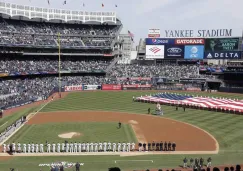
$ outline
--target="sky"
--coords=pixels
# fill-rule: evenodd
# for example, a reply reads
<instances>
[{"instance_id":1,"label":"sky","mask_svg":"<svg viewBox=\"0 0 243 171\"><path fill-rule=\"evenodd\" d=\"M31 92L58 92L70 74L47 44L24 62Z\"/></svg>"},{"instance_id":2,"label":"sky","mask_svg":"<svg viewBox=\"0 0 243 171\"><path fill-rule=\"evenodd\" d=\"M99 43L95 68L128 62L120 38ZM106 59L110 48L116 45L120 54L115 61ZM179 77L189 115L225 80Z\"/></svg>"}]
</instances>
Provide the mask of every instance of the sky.
<instances>
[{"instance_id":1,"label":"sky","mask_svg":"<svg viewBox=\"0 0 243 171\"><path fill-rule=\"evenodd\" d=\"M207 29L233 29L233 36L242 36L243 22L243 15L242 10L243 4L243 0L66 0L66 5L62 5L64 0L49 0L51 5L48 5L47 0L0 0L1 1L24 5L43 7L50 8L64 9L86 11L113 11L117 13L118 18L122 21L124 28L131 31L135 37L135 43L137 44L140 38L146 38L148 34L148 30L151 28L156 28L161 29L161 35L163 38L165 30L177 30L188 29L192 30ZM82 6L84 2L85 7ZM104 6L102 9L102 2Z\"/></svg>"}]
</instances>

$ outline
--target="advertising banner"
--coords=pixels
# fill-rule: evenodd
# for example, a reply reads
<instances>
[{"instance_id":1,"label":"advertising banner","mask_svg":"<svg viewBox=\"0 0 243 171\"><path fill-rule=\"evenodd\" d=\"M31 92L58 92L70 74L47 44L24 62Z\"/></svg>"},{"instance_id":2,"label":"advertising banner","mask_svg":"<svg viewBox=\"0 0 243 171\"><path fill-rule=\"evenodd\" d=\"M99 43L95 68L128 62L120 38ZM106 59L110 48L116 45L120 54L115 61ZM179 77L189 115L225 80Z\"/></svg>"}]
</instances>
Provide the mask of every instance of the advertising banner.
<instances>
[{"instance_id":1,"label":"advertising banner","mask_svg":"<svg viewBox=\"0 0 243 171\"><path fill-rule=\"evenodd\" d=\"M134 81L151 81L151 78L149 77L129 77L131 78L123 77L118 77L117 80L129 80L127 79Z\"/></svg>"},{"instance_id":2,"label":"advertising banner","mask_svg":"<svg viewBox=\"0 0 243 171\"><path fill-rule=\"evenodd\" d=\"M0 73L0 77L5 77L9 75L8 73Z\"/></svg>"},{"instance_id":3,"label":"advertising banner","mask_svg":"<svg viewBox=\"0 0 243 171\"><path fill-rule=\"evenodd\" d=\"M171 39L157 38L146 38L146 45L159 45L174 44L175 43L175 39Z\"/></svg>"},{"instance_id":4,"label":"advertising banner","mask_svg":"<svg viewBox=\"0 0 243 171\"><path fill-rule=\"evenodd\" d=\"M159 38L160 36L160 29L149 29L148 36L150 38Z\"/></svg>"},{"instance_id":5,"label":"advertising banner","mask_svg":"<svg viewBox=\"0 0 243 171\"><path fill-rule=\"evenodd\" d=\"M183 39L175 39L175 44L180 45L200 45L198 44L203 45L205 44L205 39L199 38L187 38L189 39L185 38L181 38Z\"/></svg>"},{"instance_id":6,"label":"advertising banner","mask_svg":"<svg viewBox=\"0 0 243 171\"><path fill-rule=\"evenodd\" d=\"M204 46L202 45L186 45L185 48L184 59L203 59L204 55Z\"/></svg>"},{"instance_id":7,"label":"advertising banner","mask_svg":"<svg viewBox=\"0 0 243 171\"><path fill-rule=\"evenodd\" d=\"M239 38L219 38L215 39L206 39L205 46L205 51L212 51L210 52L219 51L238 51L239 43Z\"/></svg>"},{"instance_id":8,"label":"advertising banner","mask_svg":"<svg viewBox=\"0 0 243 171\"><path fill-rule=\"evenodd\" d=\"M70 91L82 91L83 90L83 86L81 85L76 85L74 86L65 86L64 90L65 92Z\"/></svg>"},{"instance_id":9,"label":"advertising banner","mask_svg":"<svg viewBox=\"0 0 243 171\"><path fill-rule=\"evenodd\" d=\"M149 84L145 85L133 84L131 85L123 85L123 88L150 88L153 86Z\"/></svg>"},{"instance_id":10,"label":"advertising banner","mask_svg":"<svg viewBox=\"0 0 243 171\"><path fill-rule=\"evenodd\" d=\"M174 45L166 45L165 48L165 58L184 58L184 46Z\"/></svg>"},{"instance_id":11,"label":"advertising banner","mask_svg":"<svg viewBox=\"0 0 243 171\"><path fill-rule=\"evenodd\" d=\"M109 84L103 84L102 86L102 90L122 90L122 86L121 85Z\"/></svg>"},{"instance_id":12,"label":"advertising banner","mask_svg":"<svg viewBox=\"0 0 243 171\"><path fill-rule=\"evenodd\" d=\"M205 52L204 58L207 59L240 59L241 57L241 52L239 51L217 51L213 52Z\"/></svg>"},{"instance_id":13,"label":"advertising banner","mask_svg":"<svg viewBox=\"0 0 243 171\"><path fill-rule=\"evenodd\" d=\"M100 90L101 89L101 85L84 85L83 88L83 90Z\"/></svg>"},{"instance_id":14,"label":"advertising banner","mask_svg":"<svg viewBox=\"0 0 243 171\"><path fill-rule=\"evenodd\" d=\"M163 59L164 57L164 45L146 45L146 58L149 59Z\"/></svg>"}]
</instances>

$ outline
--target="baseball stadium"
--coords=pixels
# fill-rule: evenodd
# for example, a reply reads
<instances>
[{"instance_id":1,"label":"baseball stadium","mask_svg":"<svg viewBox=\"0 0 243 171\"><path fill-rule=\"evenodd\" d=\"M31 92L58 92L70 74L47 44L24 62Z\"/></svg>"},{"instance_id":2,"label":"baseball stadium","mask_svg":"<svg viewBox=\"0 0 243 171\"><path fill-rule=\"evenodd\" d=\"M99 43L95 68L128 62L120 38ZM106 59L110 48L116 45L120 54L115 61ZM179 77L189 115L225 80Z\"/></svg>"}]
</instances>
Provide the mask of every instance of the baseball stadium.
<instances>
[{"instance_id":1,"label":"baseball stadium","mask_svg":"<svg viewBox=\"0 0 243 171\"><path fill-rule=\"evenodd\" d=\"M80 170L91 171L160 171L164 170L199 171L241 171L243 166L243 93L243 51L242 30L240 35L235 35L233 29L189 30L164 30L147 26L147 37L135 38L136 31L128 30L120 17L114 12L109 12L102 10L108 5L101 2L101 12L85 11L86 3L81 3L83 10L67 10L51 7L52 0L47 0L48 7L39 7L33 6L31 0L28 5L0 2L0 137L0 171L10 170L15 171L34 170L49 171ZM70 1L63 0L62 6L68 5ZM109 4L119 9L118 4Z\"/></svg>"}]
</instances>

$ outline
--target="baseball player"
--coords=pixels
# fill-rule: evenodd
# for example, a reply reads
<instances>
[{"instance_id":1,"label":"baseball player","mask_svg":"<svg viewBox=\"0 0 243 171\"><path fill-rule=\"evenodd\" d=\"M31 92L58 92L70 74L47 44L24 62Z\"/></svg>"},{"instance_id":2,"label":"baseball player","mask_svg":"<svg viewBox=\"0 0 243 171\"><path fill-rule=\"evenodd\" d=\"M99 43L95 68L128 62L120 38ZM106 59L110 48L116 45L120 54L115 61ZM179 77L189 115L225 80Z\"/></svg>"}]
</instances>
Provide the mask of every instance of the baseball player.
<instances>
[{"instance_id":1,"label":"baseball player","mask_svg":"<svg viewBox=\"0 0 243 171\"><path fill-rule=\"evenodd\" d=\"M113 152L116 152L116 143L113 143Z\"/></svg>"},{"instance_id":2,"label":"baseball player","mask_svg":"<svg viewBox=\"0 0 243 171\"><path fill-rule=\"evenodd\" d=\"M15 154L16 151L16 147L14 141L12 144L12 149Z\"/></svg>"},{"instance_id":3,"label":"baseball player","mask_svg":"<svg viewBox=\"0 0 243 171\"><path fill-rule=\"evenodd\" d=\"M71 141L70 146L70 153L73 153L73 143Z\"/></svg>"},{"instance_id":4,"label":"baseball player","mask_svg":"<svg viewBox=\"0 0 243 171\"><path fill-rule=\"evenodd\" d=\"M112 143L108 142L108 151L111 151L111 144Z\"/></svg>"},{"instance_id":5,"label":"baseball player","mask_svg":"<svg viewBox=\"0 0 243 171\"><path fill-rule=\"evenodd\" d=\"M36 153L39 153L39 144L34 145L36 146Z\"/></svg>"},{"instance_id":6,"label":"baseball player","mask_svg":"<svg viewBox=\"0 0 243 171\"><path fill-rule=\"evenodd\" d=\"M82 146L82 151L85 151L85 143L83 141Z\"/></svg>"},{"instance_id":7,"label":"baseball player","mask_svg":"<svg viewBox=\"0 0 243 171\"><path fill-rule=\"evenodd\" d=\"M7 151L10 151L10 144L8 144L7 147Z\"/></svg>"},{"instance_id":8,"label":"baseball player","mask_svg":"<svg viewBox=\"0 0 243 171\"><path fill-rule=\"evenodd\" d=\"M131 144L129 141L127 144L127 152L130 152L130 148Z\"/></svg>"},{"instance_id":9,"label":"baseball player","mask_svg":"<svg viewBox=\"0 0 243 171\"><path fill-rule=\"evenodd\" d=\"M57 143L57 152L60 153L61 145L60 143Z\"/></svg>"},{"instance_id":10,"label":"baseball player","mask_svg":"<svg viewBox=\"0 0 243 171\"><path fill-rule=\"evenodd\" d=\"M77 153L78 149L77 148L77 143L75 141L74 146L74 153Z\"/></svg>"},{"instance_id":11,"label":"baseball player","mask_svg":"<svg viewBox=\"0 0 243 171\"><path fill-rule=\"evenodd\" d=\"M3 144L3 152L6 153L6 144Z\"/></svg>"},{"instance_id":12,"label":"baseball player","mask_svg":"<svg viewBox=\"0 0 243 171\"><path fill-rule=\"evenodd\" d=\"M18 145L18 151L20 154L21 150L21 145L18 141L17 147Z\"/></svg>"},{"instance_id":13,"label":"baseball player","mask_svg":"<svg viewBox=\"0 0 243 171\"><path fill-rule=\"evenodd\" d=\"M87 141L86 146L86 151L89 152L89 143Z\"/></svg>"},{"instance_id":14,"label":"baseball player","mask_svg":"<svg viewBox=\"0 0 243 171\"><path fill-rule=\"evenodd\" d=\"M28 143L28 153L32 152L31 151L31 145L32 144Z\"/></svg>"},{"instance_id":15,"label":"baseball player","mask_svg":"<svg viewBox=\"0 0 243 171\"><path fill-rule=\"evenodd\" d=\"M44 144L40 144L40 153L43 153L44 152L43 145Z\"/></svg>"},{"instance_id":16,"label":"baseball player","mask_svg":"<svg viewBox=\"0 0 243 171\"><path fill-rule=\"evenodd\" d=\"M23 152L26 153L26 144L23 144Z\"/></svg>"},{"instance_id":17,"label":"baseball player","mask_svg":"<svg viewBox=\"0 0 243 171\"><path fill-rule=\"evenodd\" d=\"M32 141L31 148L31 152L34 153L35 151L35 145Z\"/></svg>"},{"instance_id":18,"label":"baseball player","mask_svg":"<svg viewBox=\"0 0 243 171\"><path fill-rule=\"evenodd\" d=\"M56 148L55 150L56 147L56 144L54 142L52 145L52 152L55 153L56 152Z\"/></svg>"},{"instance_id":19,"label":"baseball player","mask_svg":"<svg viewBox=\"0 0 243 171\"><path fill-rule=\"evenodd\" d=\"M133 141L132 146L132 151L135 151L135 143Z\"/></svg>"},{"instance_id":20,"label":"baseball player","mask_svg":"<svg viewBox=\"0 0 243 171\"><path fill-rule=\"evenodd\" d=\"M50 153L51 151L51 144L49 142L47 145L47 153Z\"/></svg>"},{"instance_id":21,"label":"baseball player","mask_svg":"<svg viewBox=\"0 0 243 171\"><path fill-rule=\"evenodd\" d=\"M82 146L80 145L82 145L79 141L78 146L78 152L82 152L82 147L81 149Z\"/></svg>"},{"instance_id":22,"label":"baseball player","mask_svg":"<svg viewBox=\"0 0 243 171\"><path fill-rule=\"evenodd\" d=\"M118 152L122 151L121 150L121 143L119 141L118 146Z\"/></svg>"},{"instance_id":23,"label":"baseball player","mask_svg":"<svg viewBox=\"0 0 243 171\"><path fill-rule=\"evenodd\" d=\"M93 143L91 141L90 146L90 152L93 152Z\"/></svg>"},{"instance_id":24,"label":"baseball player","mask_svg":"<svg viewBox=\"0 0 243 171\"><path fill-rule=\"evenodd\" d=\"M63 141L62 146L62 152L66 151L65 150L65 143Z\"/></svg>"},{"instance_id":25,"label":"baseball player","mask_svg":"<svg viewBox=\"0 0 243 171\"><path fill-rule=\"evenodd\" d=\"M69 151L69 143L66 143L66 153L70 152Z\"/></svg>"},{"instance_id":26,"label":"baseball player","mask_svg":"<svg viewBox=\"0 0 243 171\"><path fill-rule=\"evenodd\" d=\"M95 143L95 152L98 152L98 143Z\"/></svg>"},{"instance_id":27,"label":"baseball player","mask_svg":"<svg viewBox=\"0 0 243 171\"><path fill-rule=\"evenodd\" d=\"M122 146L123 150L121 151L125 152L126 150L126 143L122 143Z\"/></svg>"},{"instance_id":28,"label":"baseball player","mask_svg":"<svg viewBox=\"0 0 243 171\"><path fill-rule=\"evenodd\" d=\"M104 148L104 152L106 152L107 144L106 142L103 143L104 147L102 148Z\"/></svg>"},{"instance_id":29,"label":"baseball player","mask_svg":"<svg viewBox=\"0 0 243 171\"><path fill-rule=\"evenodd\" d=\"M101 153L102 149L102 145L104 144L100 143L99 144L99 150Z\"/></svg>"}]
</instances>

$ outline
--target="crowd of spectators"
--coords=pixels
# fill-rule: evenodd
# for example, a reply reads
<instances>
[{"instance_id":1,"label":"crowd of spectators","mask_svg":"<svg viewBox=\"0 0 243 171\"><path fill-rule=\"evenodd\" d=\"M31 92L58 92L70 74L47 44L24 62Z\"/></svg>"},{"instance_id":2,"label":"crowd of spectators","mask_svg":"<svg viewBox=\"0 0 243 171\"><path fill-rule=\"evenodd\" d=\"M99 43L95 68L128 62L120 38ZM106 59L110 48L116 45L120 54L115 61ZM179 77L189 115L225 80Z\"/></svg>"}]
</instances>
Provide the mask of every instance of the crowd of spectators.
<instances>
[{"instance_id":1,"label":"crowd of spectators","mask_svg":"<svg viewBox=\"0 0 243 171\"><path fill-rule=\"evenodd\" d=\"M112 68L112 72L108 73L110 77L150 77L155 76L166 77L175 79L184 78L214 78L214 76L210 75L200 75L199 72L199 67L196 65L177 65L173 64L169 65L168 64L154 65L149 65L129 64L131 65L123 64L117 64Z\"/></svg>"},{"instance_id":2,"label":"crowd of spectators","mask_svg":"<svg viewBox=\"0 0 243 171\"><path fill-rule=\"evenodd\" d=\"M19 58L18 59L4 58L0 59L0 64L1 62L0 68L0 72L5 73L27 72L32 73L44 71L51 72L58 72L59 67L58 65L58 61L57 59L42 57L40 58L33 58L26 60ZM97 60L71 60L70 58L66 58L66 59L61 61L61 70L64 71L86 71L90 72L96 70L105 70L110 63L109 61Z\"/></svg>"},{"instance_id":3,"label":"crowd of spectators","mask_svg":"<svg viewBox=\"0 0 243 171\"><path fill-rule=\"evenodd\" d=\"M120 26L113 25L109 25L93 24L94 25L80 24L54 23L44 23L39 22L23 21L7 19L0 18L0 44L28 45L43 46L58 46L58 39L57 34L60 33L61 37L61 47L68 47L99 46L110 46Z\"/></svg>"}]
</instances>

